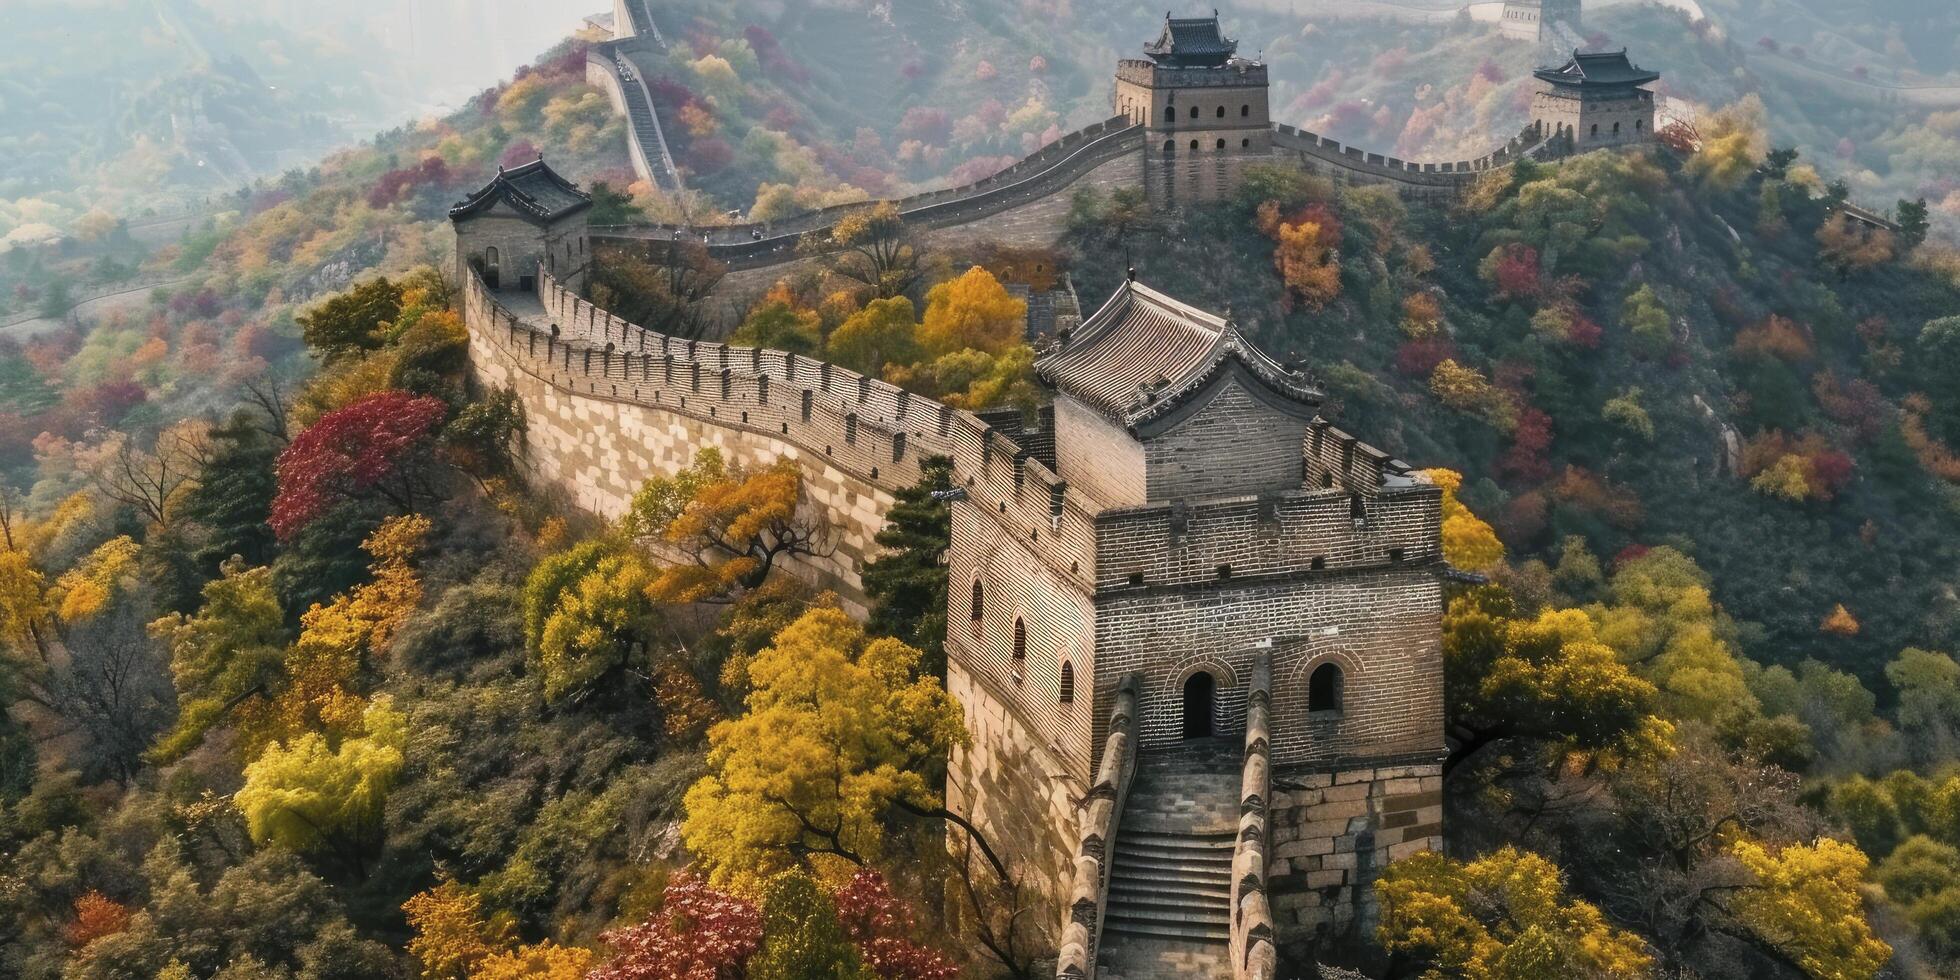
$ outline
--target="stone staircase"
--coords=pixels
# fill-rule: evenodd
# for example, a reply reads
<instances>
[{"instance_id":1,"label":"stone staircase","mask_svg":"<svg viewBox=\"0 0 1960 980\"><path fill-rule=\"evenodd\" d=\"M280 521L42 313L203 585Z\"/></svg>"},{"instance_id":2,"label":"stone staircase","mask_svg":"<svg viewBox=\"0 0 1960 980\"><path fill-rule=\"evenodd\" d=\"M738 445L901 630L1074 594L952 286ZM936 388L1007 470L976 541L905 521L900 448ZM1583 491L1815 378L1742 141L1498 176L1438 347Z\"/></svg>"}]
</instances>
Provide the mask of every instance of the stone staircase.
<instances>
[{"instance_id":1,"label":"stone staircase","mask_svg":"<svg viewBox=\"0 0 1960 980\"><path fill-rule=\"evenodd\" d=\"M1186 745L1172 752L1141 754L1114 842L1098 969L1100 980L1155 980L1173 978L1230 978L1229 931L1229 887L1237 824L1240 778L1234 738Z\"/></svg>"}]
</instances>

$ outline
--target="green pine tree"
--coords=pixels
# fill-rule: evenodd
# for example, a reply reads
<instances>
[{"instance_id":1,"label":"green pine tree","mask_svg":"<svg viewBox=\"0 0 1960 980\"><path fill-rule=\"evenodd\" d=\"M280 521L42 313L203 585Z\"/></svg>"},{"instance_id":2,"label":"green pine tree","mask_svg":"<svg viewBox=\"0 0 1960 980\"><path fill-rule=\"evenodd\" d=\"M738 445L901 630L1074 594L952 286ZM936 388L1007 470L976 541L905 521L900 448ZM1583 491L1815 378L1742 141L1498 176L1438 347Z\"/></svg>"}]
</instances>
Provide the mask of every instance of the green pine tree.
<instances>
[{"instance_id":1,"label":"green pine tree","mask_svg":"<svg viewBox=\"0 0 1960 980\"><path fill-rule=\"evenodd\" d=\"M944 456L934 456L923 460L921 481L898 492L885 526L874 538L888 552L865 566L861 577L872 606L868 627L875 634L894 636L924 652L921 670L942 677L945 666L944 645L948 576L943 559L950 543L950 504L932 495L952 486L952 462Z\"/></svg>"}]
</instances>

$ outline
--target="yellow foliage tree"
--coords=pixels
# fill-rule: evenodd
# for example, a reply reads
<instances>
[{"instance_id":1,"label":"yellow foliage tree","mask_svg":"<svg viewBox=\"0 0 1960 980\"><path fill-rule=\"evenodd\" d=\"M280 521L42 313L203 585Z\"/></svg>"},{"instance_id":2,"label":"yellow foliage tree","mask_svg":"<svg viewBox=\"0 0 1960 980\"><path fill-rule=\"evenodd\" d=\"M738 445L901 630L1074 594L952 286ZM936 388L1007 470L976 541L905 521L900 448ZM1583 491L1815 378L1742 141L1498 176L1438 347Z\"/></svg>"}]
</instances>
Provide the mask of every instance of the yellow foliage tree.
<instances>
[{"instance_id":1,"label":"yellow foliage tree","mask_svg":"<svg viewBox=\"0 0 1960 980\"><path fill-rule=\"evenodd\" d=\"M470 975L470 980L584 980L594 956L591 951L583 948L557 945L548 939L539 943L521 946L513 950L488 956Z\"/></svg>"},{"instance_id":2,"label":"yellow foliage tree","mask_svg":"<svg viewBox=\"0 0 1960 980\"><path fill-rule=\"evenodd\" d=\"M1478 860L1462 863L1432 852L1421 852L1391 864L1375 885L1382 911L1377 937L1389 952L1411 957L1426 968L1423 978L1479 980L1539 980L1554 977L1587 977L1599 980L1646 978L1653 961L1639 937L1611 926L1597 908L1584 901L1566 898L1559 867L1535 854L1507 847Z\"/></svg>"},{"instance_id":3,"label":"yellow foliage tree","mask_svg":"<svg viewBox=\"0 0 1960 980\"><path fill-rule=\"evenodd\" d=\"M419 965L421 980L468 980L479 962L508 947L511 940L508 922L489 923L482 915L480 897L473 891L452 880L445 881L410 898L402 907L412 935L405 948Z\"/></svg>"},{"instance_id":4,"label":"yellow foliage tree","mask_svg":"<svg viewBox=\"0 0 1960 980\"><path fill-rule=\"evenodd\" d=\"M745 715L716 724L710 732L709 772L686 795L685 843L719 886L754 887L772 875L816 859L865 864L883 853L882 819L891 807L937 813L943 805L934 787L949 750L967 740L960 707L933 676L919 676L920 651L892 638L869 638L862 627L836 608L815 608L786 627L749 664L750 691Z\"/></svg>"},{"instance_id":5,"label":"yellow foliage tree","mask_svg":"<svg viewBox=\"0 0 1960 980\"><path fill-rule=\"evenodd\" d=\"M105 609L116 590L133 584L141 547L128 535L113 538L99 546L73 568L58 578L48 597L55 614L63 623L72 624L92 618Z\"/></svg>"},{"instance_id":6,"label":"yellow foliage tree","mask_svg":"<svg viewBox=\"0 0 1960 980\"><path fill-rule=\"evenodd\" d=\"M1700 128L1701 147L1688 161L1685 168L1688 173L1711 185L1727 189L1734 188L1763 162L1769 149L1765 107L1758 96L1750 94L1710 115Z\"/></svg>"},{"instance_id":7,"label":"yellow foliage tree","mask_svg":"<svg viewBox=\"0 0 1960 980\"><path fill-rule=\"evenodd\" d=\"M1008 292L990 271L975 265L960 276L936 285L928 292L925 314L917 336L921 346L928 355L935 357L967 350L979 350L997 356L1024 342L1027 304Z\"/></svg>"},{"instance_id":8,"label":"yellow foliage tree","mask_svg":"<svg viewBox=\"0 0 1960 980\"><path fill-rule=\"evenodd\" d=\"M917 337L918 326L914 317L914 308L909 298L899 296L886 299L874 300L846 317L830 335L825 352L831 361L872 377L882 376L887 365L909 365L915 363L922 353Z\"/></svg>"},{"instance_id":9,"label":"yellow foliage tree","mask_svg":"<svg viewBox=\"0 0 1960 980\"><path fill-rule=\"evenodd\" d=\"M693 465L668 477L649 480L636 494L622 525L628 537L676 551L683 560L664 568L654 578L647 594L657 601L690 602L725 599L761 584L779 559L792 555L822 555L831 550L830 529L818 518L798 515L802 498L802 470L787 459L755 469L727 464L717 449L710 447L697 452Z\"/></svg>"},{"instance_id":10,"label":"yellow foliage tree","mask_svg":"<svg viewBox=\"0 0 1960 980\"><path fill-rule=\"evenodd\" d=\"M1422 471L1443 491L1441 536L1444 557L1455 568L1475 572L1489 571L1502 563L1505 552L1503 545L1490 525L1471 512L1458 497L1463 477L1453 470L1438 468Z\"/></svg>"},{"instance_id":11,"label":"yellow foliage tree","mask_svg":"<svg viewBox=\"0 0 1960 980\"><path fill-rule=\"evenodd\" d=\"M385 799L403 765L407 723L385 695L372 700L362 719L362 733L333 743L324 735L308 732L286 743L274 743L244 769L244 784L233 797L253 839L262 844L271 843L297 851L327 855L361 878L365 878L369 858L380 845Z\"/></svg>"},{"instance_id":12,"label":"yellow foliage tree","mask_svg":"<svg viewBox=\"0 0 1960 980\"><path fill-rule=\"evenodd\" d=\"M1875 977L1891 957L1891 946L1875 936L1865 916L1861 891L1869 861L1856 846L1825 838L1812 845L1790 844L1776 849L1744 837L1731 845L1732 854L1754 878L1753 886L1737 890L1729 909L1760 939L1784 953L1809 976L1861 980Z\"/></svg>"}]
</instances>

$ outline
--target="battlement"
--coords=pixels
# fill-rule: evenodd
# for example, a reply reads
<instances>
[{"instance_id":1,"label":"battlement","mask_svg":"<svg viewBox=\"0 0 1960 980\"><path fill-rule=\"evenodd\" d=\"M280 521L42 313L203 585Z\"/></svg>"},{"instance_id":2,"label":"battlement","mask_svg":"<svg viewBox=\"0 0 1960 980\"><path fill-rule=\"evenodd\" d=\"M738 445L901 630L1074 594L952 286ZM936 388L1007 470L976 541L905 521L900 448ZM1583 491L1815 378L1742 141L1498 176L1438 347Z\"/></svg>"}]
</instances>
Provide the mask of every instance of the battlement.
<instances>
[{"instance_id":1,"label":"battlement","mask_svg":"<svg viewBox=\"0 0 1960 980\"><path fill-rule=\"evenodd\" d=\"M1098 593L1245 583L1250 580L1342 573L1365 569L1425 566L1440 561L1440 489L1424 480L1411 480L1406 487L1370 496L1338 489L1103 511L1095 520L1097 555L1095 582Z\"/></svg>"},{"instance_id":2,"label":"battlement","mask_svg":"<svg viewBox=\"0 0 1960 980\"><path fill-rule=\"evenodd\" d=\"M1124 59L1118 62L1116 76L1118 80L1146 87L1171 87L1186 88L1268 86L1268 67L1260 62L1238 59L1221 66L1183 66L1163 65L1147 59Z\"/></svg>"}]
</instances>

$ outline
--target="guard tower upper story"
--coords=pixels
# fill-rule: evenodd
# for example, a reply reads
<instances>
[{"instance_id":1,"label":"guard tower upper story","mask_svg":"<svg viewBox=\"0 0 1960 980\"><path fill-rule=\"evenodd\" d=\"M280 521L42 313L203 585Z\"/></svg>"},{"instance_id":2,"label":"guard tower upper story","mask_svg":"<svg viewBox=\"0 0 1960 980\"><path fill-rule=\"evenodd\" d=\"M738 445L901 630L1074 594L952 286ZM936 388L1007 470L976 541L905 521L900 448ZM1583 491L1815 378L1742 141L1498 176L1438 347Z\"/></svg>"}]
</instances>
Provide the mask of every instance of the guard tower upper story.
<instances>
[{"instance_id":1,"label":"guard tower upper story","mask_svg":"<svg viewBox=\"0 0 1960 980\"><path fill-rule=\"evenodd\" d=\"M1321 399L1302 372L1273 360L1246 340L1232 322L1169 297L1131 278L1090 318L1036 365L1038 374L1054 393L1054 448L1059 476L1109 509L1177 501L1252 496L1298 490L1303 483L1301 449Z\"/></svg>"},{"instance_id":2,"label":"guard tower upper story","mask_svg":"<svg viewBox=\"0 0 1960 980\"><path fill-rule=\"evenodd\" d=\"M1533 119L1543 132L1568 135L1575 152L1652 140L1656 113L1653 93L1643 86L1659 80L1661 74L1633 65L1624 49L1616 52L1583 53L1575 51L1564 66L1538 69L1533 73L1545 85L1533 100Z\"/></svg>"},{"instance_id":3,"label":"guard tower upper story","mask_svg":"<svg viewBox=\"0 0 1960 980\"><path fill-rule=\"evenodd\" d=\"M1121 60L1116 71L1114 111L1146 126L1150 148L1175 155L1221 151L1270 153L1271 137L1267 68L1262 62L1237 56L1237 41L1223 36L1216 10L1210 17L1178 18L1167 14L1158 40L1143 47L1146 58Z\"/></svg>"},{"instance_id":4,"label":"guard tower upper story","mask_svg":"<svg viewBox=\"0 0 1960 980\"><path fill-rule=\"evenodd\" d=\"M574 291L583 291L590 257L586 218L592 199L548 166L541 155L537 160L514 168L501 168L490 182L448 211L456 236L458 282L467 281L467 272L473 268L491 290L515 287L527 292L534 289L540 268Z\"/></svg>"}]
</instances>

